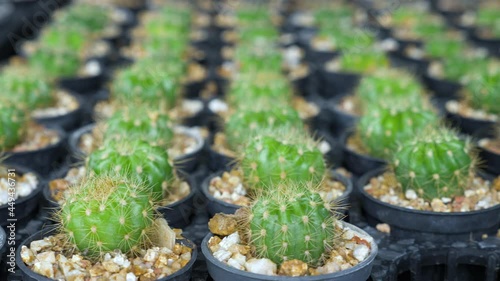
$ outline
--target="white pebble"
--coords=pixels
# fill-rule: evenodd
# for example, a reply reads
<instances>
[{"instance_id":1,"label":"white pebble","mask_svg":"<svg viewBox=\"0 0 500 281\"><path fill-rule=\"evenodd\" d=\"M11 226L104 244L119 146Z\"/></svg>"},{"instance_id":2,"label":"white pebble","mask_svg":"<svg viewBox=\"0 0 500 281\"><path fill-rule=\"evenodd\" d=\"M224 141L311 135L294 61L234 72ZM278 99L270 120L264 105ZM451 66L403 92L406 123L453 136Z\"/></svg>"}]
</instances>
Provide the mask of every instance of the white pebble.
<instances>
[{"instance_id":1,"label":"white pebble","mask_svg":"<svg viewBox=\"0 0 500 281\"><path fill-rule=\"evenodd\" d=\"M128 268L130 266L130 262L127 258L127 257L122 254L120 254L113 258L113 262L123 268Z\"/></svg>"},{"instance_id":2,"label":"white pebble","mask_svg":"<svg viewBox=\"0 0 500 281\"><path fill-rule=\"evenodd\" d=\"M473 190L466 190L464 193L465 197L471 197L475 195L475 191Z\"/></svg>"},{"instance_id":3,"label":"white pebble","mask_svg":"<svg viewBox=\"0 0 500 281\"><path fill-rule=\"evenodd\" d=\"M358 245L354 248L353 253L353 255L357 260L361 262L361 261L365 260L368 255L370 251L368 247L365 245Z\"/></svg>"},{"instance_id":4,"label":"white pebble","mask_svg":"<svg viewBox=\"0 0 500 281\"><path fill-rule=\"evenodd\" d=\"M488 208L490 205L490 201L489 199L491 198L487 198L483 199L477 202L476 206L476 210Z\"/></svg>"},{"instance_id":5,"label":"white pebble","mask_svg":"<svg viewBox=\"0 0 500 281\"><path fill-rule=\"evenodd\" d=\"M329 262L323 266L317 268L317 272L320 274L324 274L333 273L341 270L340 264L334 261L330 262Z\"/></svg>"},{"instance_id":6,"label":"white pebble","mask_svg":"<svg viewBox=\"0 0 500 281\"><path fill-rule=\"evenodd\" d=\"M199 112L203 109L203 105L202 101L196 100L183 100L182 103L182 108L186 111L192 114L198 113Z\"/></svg>"},{"instance_id":7,"label":"white pebble","mask_svg":"<svg viewBox=\"0 0 500 281\"><path fill-rule=\"evenodd\" d=\"M90 75L97 75L101 73L101 69L100 65L97 61L93 60L91 61L89 61L85 66L85 72Z\"/></svg>"},{"instance_id":8,"label":"white pebble","mask_svg":"<svg viewBox=\"0 0 500 281\"><path fill-rule=\"evenodd\" d=\"M35 253L47 248L51 247L52 245L53 244L45 240L37 240L30 243L30 249L35 252Z\"/></svg>"},{"instance_id":9,"label":"white pebble","mask_svg":"<svg viewBox=\"0 0 500 281\"><path fill-rule=\"evenodd\" d=\"M232 258L230 258L227 262L228 265L235 268L240 270L244 270L244 268L239 262Z\"/></svg>"},{"instance_id":10,"label":"white pebble","mask_svg":"<svg viewBox=\"0 0 500 281\"><path fill-rule=\"evenodd\" d=\"M246 256L239 253L237 253L233 255L231 259L235 260L237 262L241 265L244 265L246 261Z\"/></svg>"},{"instance_id":11,"label":"white pebble","mask_svg":"<svg viewBox=\"0 0 500 281\"><path fill-rule=\"evenodd\" d=\"M276 275L277 269L277 265L270 260L268 259L256 259L254 258L249 260L245 263L245 267L247 270L249 272L266 275Z\"/></svg>"},{"instance_id":12,"label":"white pebble","mask_svg":"<svg viewBox=\"0 0 500 281\"><path fill-rule=\"evenodd\" d=\"M227 250L233 245L237 244L240 242L240 238L238 232L235 232L230 235L223 238L219 245L222 249Z\"/></svg>"},{"instance_id":13,"label":"white pebble","mask_svg":"<svg viewBox=\"0 0 500 281\"><path fill-rule=\"evenodd\" d=\"M243 196L246 195L246 190L241 183L239 184L235 187L234 192L235 194Z\"/></svg>"},{"instance_id":14,"label":"white pebble","mask_svg":"<svg viewBox=\"0 0 500 281\"><path fill-rule=\"evenodd\" d=\"M406 199L410 200L414 200L418 198L417 193L412 189L408 189L405 193L405 195Z\"/></svg>"},{"instance_id":15,"label":"white pebble","mask_svg":"<svg viewBox=\"0 0 500 281\"><path fill-rule=\"evenodd\" d=\"M216 113L221 112L227 112L228 110L228 105L224 102L218 99L211 100L208 106L211 111Z\"/></svg>"},{"instance_id":16,"label":"white pebble","mask_svg":"<svg viewBox=\"0 0 500 281\"><path fill-rule=\"evenodd\" d=\"M127 273L126 277L126 281L137 281L137 277L131 272L130 272L128 273Z\"/></svg>"},{"instance_id":17,"label":"white pebble","mask_svg":"<svg viewBox=\"0 0 500 281\"><path fill-rule=\"evenodd\" d=\"M231 254L230 252L223 249L219 249L219 250L213 253L214 257L218 260L222 262L224 262L231 258Z\"/></svg>"},{"instance_id":18,"label":"white pebble","mask_svg":"<svg viewBox=\"0 0 500 281\"><path fill-rule=\"evenodd\" d=\"M450 198L446 197L442 197L441 200L444 204L447 204L451 202L453 200Z\"/></svg>"}]
</instances>

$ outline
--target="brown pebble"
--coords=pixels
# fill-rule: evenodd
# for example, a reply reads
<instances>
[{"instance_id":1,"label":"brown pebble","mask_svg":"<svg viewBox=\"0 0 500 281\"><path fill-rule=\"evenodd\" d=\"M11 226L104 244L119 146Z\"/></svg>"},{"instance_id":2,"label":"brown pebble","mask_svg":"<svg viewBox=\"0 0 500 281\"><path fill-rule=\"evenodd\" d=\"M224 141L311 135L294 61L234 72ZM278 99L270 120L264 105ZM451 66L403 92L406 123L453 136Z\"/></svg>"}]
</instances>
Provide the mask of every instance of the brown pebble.
<instances>
[{"instance_id":1,"label":"brown pebble","mask_svg":"<svg viewBox=\"0 0 500 281\"><path fill-rule=\"evenodd\" d=\"M279 275L290 276L303 276L307 274L308 270L308 266L305 262L295 259L283 262L280 267L279 271Z\"/></svg>"},{"instance_id":2,"label":"brown pebble","mask_svg":"<svg viewBox=\"0 0 500 281\"><path fill-rule=\"evenodd\" d=\"M377 230L384 233L388 233L389 235L390 231L390 226L387 224L383 223L381 224L377 224L376 227Z\"/></svg>"},{"instance_id":3,"label":"brown pebble","mask_svg":"<svg viewBox=\"0 0 500 281\"><path fill-rule=\"evenodd\" d=\"M211 232L216 235L226 236L231 234L237 231L237 228L238 224L236 219L234 215L230 215L219 213L218 213L209 221L208 225Z\"/></svg>"}]
</instances>

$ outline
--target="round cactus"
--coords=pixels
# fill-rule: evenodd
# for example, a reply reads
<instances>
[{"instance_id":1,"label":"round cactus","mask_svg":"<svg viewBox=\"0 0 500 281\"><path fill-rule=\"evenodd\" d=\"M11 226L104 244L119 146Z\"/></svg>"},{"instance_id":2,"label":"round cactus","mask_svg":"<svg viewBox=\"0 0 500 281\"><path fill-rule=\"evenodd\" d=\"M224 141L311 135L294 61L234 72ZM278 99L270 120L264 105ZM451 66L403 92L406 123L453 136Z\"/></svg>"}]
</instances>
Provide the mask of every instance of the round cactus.
<instances>
[{"instance_id":1,"label":"round cactus","mask_svg":"<svg viewBox=\"0 0 500 281\"><path fill-rule=\"evenodd\" d=\"M251 208L249 216L249 231L248 235L258 257L270 259L277 264L287 260L297 259L316 267L328 257L329 250L333 247L335 240L335 227L336 219L332 212L330 204L324 202L318 193L310 190L308 186L301 184L283 185L278 190L261 195Z\"/></svg>"},{"instance_id":2,"label":"round cactus","mask_svg":"<svg viewBox=\"0 0 500 281\"><path fill-rule=\"evenodd\" d=\"M283 108L277 108L265 110L242 110L232 115L226 123L225 130L229 145L234 148L240 145L244 145L247 140L253 136L261 132L262 129L267 128L267 129L272 128L277 129L285 127L300 128L302 127L302 121L296 111L290 107L285 107Z\"/></svg>"},{"instance_id":3,"label":"round cactus","mask_svg":"<svg viewBox=\"0 0 500 281\"><path fill-rule=\"evenodd\" d=\"M394 152L394 170L396 177L401 184L404 190L411 189L415 190L419 195L426 199L457 196L462 194L474 166L474 156L470 153L469 145L466 141L462 140L453 132L444 128L440 128L429 132L424 132L416 137L416 139L409 140L401 145L398 151Z\"/></svg>"},{"instance_id":4,"label":"round cactus","mask_svg":"<svg viewBox=\"0 0 500 281\"><path fill-rule=\"evenodd\" d=\"M122 71L117 76L112 85L112 92L115 98L120 102L126 104L133 104L133 102L139 100L144 103L154 106L158 109L170 109L175 103L178 90L178 81L161 69L159 65L154 63L148 64L143 63Z\"/></svg>"},{"instance_id":5,"label":"round cactus","mask_svg":"<svg viewBox=\"0 0 500 281\"><path fill-rule=\"evenodd\" d=\"M167 188L174 177L173 173L173 169L169 161L168 155L165 149L157 146L153 146L144 141L138 140L127 140L125 141L111 141L106 143L106 145L91 153L88 162L89 171L93 171L96 175L106 174L113 171L129 178L143 182L150 187L155 199L160 200L163 196L163 190Z\"/></svg>"},{"instance_id":6,"label":"round cactus","mask_svg":"<svg viewBox=\"0 0 500 281\"><path fill-rule=\"evenodd\" d=\"M280 130L274 131L277 137L265 136L256 137L249 141L247 145L244 149L244 154L240 162L246 180L250 189L266 188L277 184L282 181L286 180L296 182L309 182L315 185L320 183L324 176L326 168L322 153L316 147L307 143L308 136L299 134L296 136L288 138L294 143L279 140L280 134Z\"/></svg>"},{"instance_id":7,"label":"round cactus","mask_svg":"<svg viewBox=\"0 0 500 281\"><path fill-rule=\"evenodd\" d=\"M75 187L68 199L64 203L58 215L61 222L61 230L67 235L68 239L79 251L84 253L87 258L98 258L107 252L118 250L126 254L137 251L148 242L148 233L153 224L155 213L154 205L147 187L119 177L105 175L105 176L90 177L79 185Z\"/></svg>"},{"instance_id":8,"label":"round cactus","mask_svg":"<svg viewBox=\"0 0 500 281\"><path fill-rule=\"evenodd\" d=\"M13 106L9 106L7 103L3 103L0 99L0 152L10 149L19 143L22 139L25 133L27 117L23 111Z\"/></svg>"},{"instance_id":9,"label":"round cactus","mask_svg":"<svg viewBox=\"0 0 500 281\"><path fill-rule=\"evenodd\" d=\"M46 79L41 78L38 72L23 68L8 68L0 77L0 97L6 99L20 107L31 110L37 108L46 107L52 105L54 101L54 97L52 94L54 90L53 85Z\"/></svg>"},{"instance_id":10,"label":"round cactus","mask_svg":"<svg viewBox=\"0 0 500 281\"><path fill-rule=\"evenodd\" d=\"M111 17L111 11L108 7L101 5L88 4L82 3L78 3L63 13L57 15L56 21L59 25L66 26L78 26L90 32L95 33L102 31L107 26L110 21Z\"/></svg>"},{"instance_id":11,"label":"round cactus","mask_svg":"<svg viewBox=\"0 0 500 281\"><path fill-rule=\"evenodd\" d=\"M397 148L398 144L414 138L414 136L419 134L427 127L431 126L438 127L439 117L432 111L415 108L410 108L401 106L381 107L374 109L373 108L362 116L358 124L357 131L364 146L368 151L370 155L382 158L389 158Z\"/></svg>"},{"instance_id":12,"label":"round cactus","mask_svg":"<svg viewBox=\"0 0 500 281\"><path fill-rule=\"evenodd\" d=\"M173 136L173 132L171 128L171 123L168 115L160 112L147 109L146 107L139 106L135 108L130 108L114 113L112 117L106 121L106 131L104 135L104 141L126 138L130 140L142 140L158 146L166 147L170 142Z\"/></svg>"},{"instance_id":13,"label":"round cactus","mask_svg":"<svg viewBox=\"0 0 500 281\"><path fill-rule=\"evenodd\" d=\"M267 101L267 106L276 106L289 103L291 90L289 83L279 72L260 72L252 74L240 76L233 81L231 91L230 89L231 94L229 98L229 103L236 108L241 109L250 108L257 108L253 105L258 101ZM259 105L266 106L264 102L259 102Z\"/></svg>"},{"instance_id":14,"label":"round cactus","mask_svg":"<svg viewBox=\"0 0 500 281\"><path fill-rule=\"evenodd\" d=\"M348 52L344 54L340 57L339 66L342 71L351 71L357 73L361 73L365 74L374 73L377 69L377 71L382 67L389 67L389 61L385 54L385 53L371 49L364 49L358 51Z\"/></svg>"},{"instance_id":15,"label":"round cactus","mask_svg":"<svg viewBox=\"0 0 500 281\"><path fill-rule=\"evenodd\" d=\"M29 65L40 72L50 77L59 77L72 76L76 75L79 69L81 61L78 53L77 52L61 50L62 49L56 49L40 48L32 54L29 59Z\"/></svg>"},{"instance_id":16,"label":"round cactus","mask_svg":"<svg viewBox=\"0 0 500 281\"><path fill-rule=\"evenodd\" d=\"M481 109L488 113L493 114L500 115L500 70L495 72L491 72L485 73L481 72L482 75L479 75L473 78L466 86L469 91L469 95L465 97L465 100L469 102L472 107L477 109Z\"/></svg>"}]
</instances>

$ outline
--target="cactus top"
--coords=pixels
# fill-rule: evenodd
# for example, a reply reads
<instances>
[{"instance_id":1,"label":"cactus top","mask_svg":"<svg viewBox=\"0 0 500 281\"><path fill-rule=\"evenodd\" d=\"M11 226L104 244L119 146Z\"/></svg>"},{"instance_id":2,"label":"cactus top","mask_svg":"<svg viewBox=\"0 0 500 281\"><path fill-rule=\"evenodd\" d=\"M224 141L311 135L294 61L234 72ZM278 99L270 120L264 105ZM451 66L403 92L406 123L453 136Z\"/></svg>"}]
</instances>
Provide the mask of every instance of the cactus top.
<instances>
[{"instance_id":1,"label":"cactus top","mask_svg":"<svg viewBox=\"0 0 500 281\"><path fill-rule=\"evenodd\" d=\"M494 71L486 71L480 72L480 75L474 76L466 86L468 90L468 94L464 97L466 101L468 101L473 108L485 110L488 113L493 114L500 115L500 69L498 69Z\"/></svg>"}]
</instances>

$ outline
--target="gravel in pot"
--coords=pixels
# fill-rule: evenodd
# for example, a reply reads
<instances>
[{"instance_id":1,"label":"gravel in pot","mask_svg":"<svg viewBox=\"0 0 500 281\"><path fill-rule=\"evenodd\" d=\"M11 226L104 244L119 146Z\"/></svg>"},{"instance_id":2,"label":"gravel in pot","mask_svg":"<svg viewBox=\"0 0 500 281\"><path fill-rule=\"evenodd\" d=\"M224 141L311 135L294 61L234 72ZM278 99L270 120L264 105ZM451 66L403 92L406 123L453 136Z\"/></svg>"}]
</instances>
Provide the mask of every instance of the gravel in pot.
<instances>
[{"instance_id":1,"label":"gravel in pot","mask_svg":"<svg viewBox=\"0 0 500 281\"><path fill-rule=\"evenodd\" d=\"M28 168L16 165L10 165L3 163L0 165L0 212L1 226L5 226L9 225L11 219L15 219L18 223L27 219L32 219L30 217L37 208L41 192L45 184L39 175L35 172Z\"/></svg>"}]
</instances>

